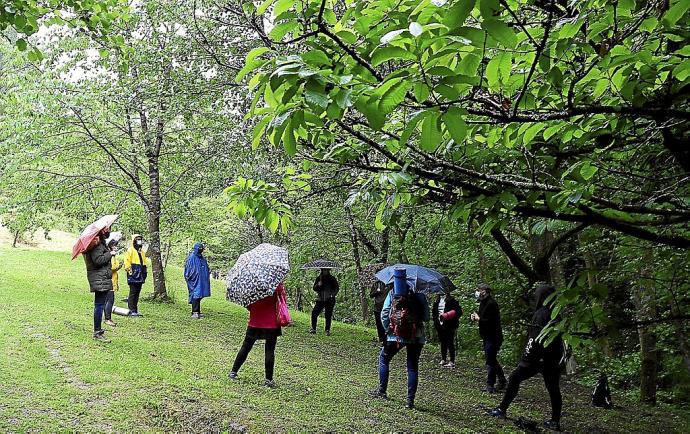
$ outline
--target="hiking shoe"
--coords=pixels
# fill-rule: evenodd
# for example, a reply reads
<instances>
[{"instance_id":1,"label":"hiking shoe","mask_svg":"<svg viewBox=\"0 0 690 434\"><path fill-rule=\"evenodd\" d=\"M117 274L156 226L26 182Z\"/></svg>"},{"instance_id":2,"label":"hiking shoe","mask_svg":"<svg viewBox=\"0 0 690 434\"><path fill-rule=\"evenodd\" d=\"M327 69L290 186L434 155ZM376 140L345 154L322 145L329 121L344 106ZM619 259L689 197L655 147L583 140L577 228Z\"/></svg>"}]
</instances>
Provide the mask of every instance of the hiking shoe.
<instances>
[{"instance_id":1,"label":"hiking shoe","mask_svg":"<svg viewBox=\"0 0 690 434\"><path fill-rule=\"evenodd\" d=\"M376 388L378 389L373 390L368 393L371 397L378 398L386 400L388 399L387 394L387 393L380 390L380 388Z\"/></svg>"},{"instance_id":2,"label":"hiking shoe","mask_svg":"<svg viewBox=\"0 0 690 434\"><path fill-rule=\"evenodd\" d=\"M495 390L494 386L487 385L481 390L483 391L490 394L496 393L496 388Z\"/></svg>"},{"instance_id":3,"label":"hiking shoe","mask_svg":"<svg viewBox=\"0 0 690 434\"><path fill-rule=\"evenodd\" d=\"M445 366L447 363L448 362L444 359L442 359L439 363L440 366Z\"/></svg>"},{"instance_id":4,"label":"hiking shoe","mask_svg":"<svg viewBox=\"0 0 690 434\"><path fill-rule=\"evenodd\" d=\"M490 410L488 414L493 417L501 418L505 418L507 413L498 407L491 410Z\"/></svg>"},{"instance_id":5,"label":"hiking shoe","mask_svg":"<svg viewBox=\"0 0 690 434\"><path fill-rule=\"evenodd\" d=\"M230 371L228 375L229 379L232 380L237 380L238 378L238 376L236 372L232 371Z\"/></svg>"},{"instance_id":6,"label":"hiking shoe","mask_svg":"<svg viewBox=\"0 0 690 434\"><path fill-rule=\"evenodd\" d=\"M134 317L143 317L143 315L137 312L130 312L129 316Z\"/></svg>"},{"instance_id":7,"label":"hiking shoe","mask_svg":"<svg viewBox=\"0 0 690 434\"><path fill-rule=\"evenodd\" d=\"M270 388L275 388L277 387L275 381L273 380L266 379L264 383L264 386Z\"/></svg>"},{"instance_id":8,"label":"hiking shoe","mask_svg":"<svg viewBox=\"0 0 690 434\"><path fill-rule=\"evenodd\" d=\"M331 334L330 330L326 330L325 333L326 336L331 336Z\"/></svg>"},{"instance_id":9,"label":"hiking shoe","mask_svg":"<svg viewBox=\"0 0 690 434\"><path fill-rule=\"evenodd\" d=\"M443 367L446 368L452 369L455 368L455 363L453 362L449 362L445 364L444 363Z\"/></svg>"},{"instance_id":10,"label":"hiking shoe","mask_svg":"<svg viewBox=\"0 0 690 434\"><path fill-rule=\"evenodd\" d=\"M114 327L116 326L116 323L111 320L105 320L105 324L109 326Z\"/></svg>"},{"instance_id":11,"label":"hiking shoe","mask_svg":"<svg viewBox=\"0 0 690 434\"><path fill-rule=\"evenodd\" d=\"M414 410L415 408L414 402L408 401L405 406L406 409L410 410Z\"/></svg>"},{"instance_id":12,"label":"hiking shoe","mask_svg":"<svg viewBox=\"0 0 690 434\"><path fill-rule=\"evenodd\" d=\"M104 336L104 332L102 331L98 331L100 332L94 332L93 337L93 339L98 341L106 343L110 343L111 341L107 338Z\"/></svg>"},{"instance_id":13,"label":"hiking shoe","mask_svg":"<svg viewBox=\"0 0 690 434\"><path fill-rule=\"evenodd\" d=\"M200 312L198 314L199 319L200 318L204 318L206 316Z\"/></svg>"},{"instance_id":14,"label":"hiking shoe","mask_svg":"<svg viewBox=\"0 0 690 434\"><path fill-rule=\"evenodd\" d=\"M309 330L309 333L312 334L316 334L316 330L312 328L312 329Z\"/></svg>"},{"instance_id":15,"label":"hiking shoe","mask_svg":"<svg viewBox=\"0 0 690 434\"><path fill-rule=\"evenodd\" d=\"M544 424L543 424L546 429L548 429L556 431L561 431L560 425L559 422L552 420L547 420L549 421L545 421Z\"/></svg>"},{"instance_id":16,"label":"hiking shoe","mask_svg":"<svg viewBox=\"0 0 690 434\"><path fill-rule=\"evenodd\" d=\"M192 313L191 317L194 319L198 319L200 318L200 314L195 312L196 313Z\"/></svg>"},{"instance_id":17,"label":"hiking shoe","mask_svg":"<svg viewBox=\"0 0 690 434\"><path fill-rule=\"evenodd\" d=\"M506 390L505 389L507 384L505 379L504 379L501 381L499 380L495 389L495 390L500 391Z\"/></svg>"}]
</instances>

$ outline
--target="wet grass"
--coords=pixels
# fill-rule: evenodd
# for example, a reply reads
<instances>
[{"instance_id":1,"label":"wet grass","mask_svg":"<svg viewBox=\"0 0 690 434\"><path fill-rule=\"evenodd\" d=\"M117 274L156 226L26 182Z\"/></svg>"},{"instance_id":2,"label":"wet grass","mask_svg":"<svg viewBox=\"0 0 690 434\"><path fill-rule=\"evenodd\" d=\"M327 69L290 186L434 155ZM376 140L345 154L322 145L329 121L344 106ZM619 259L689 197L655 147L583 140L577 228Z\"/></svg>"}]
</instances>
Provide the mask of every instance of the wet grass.
<instances>
[{"instance_id":1,"label":"wet grass","mask_svg":"<svg viewBox=\"0 0 690 434\"><path fill-rule=\"evenodd\" d=\"M67 253L0 247L0 432L133 432L277 432L334 431L521 432L512 420L505 421L488 418L484 412L497 404L500 397L479 392L484 374L483 361L474 354L463 354L454 371L443 370L436 365L437 347L430 345L423 350L417 412L404 410L405 376L402 354L394 360L388 402L369 398L365 392L375 387L377 350L374 330L335 322L333 336L308 335L308 315L295 314L296 326L285 330L277 345L276 390L263 387L263 347L257 344L235 383L227 380L227 373L242 340L246 325L247 311L224 301L222 282L213 282L213 297L204 301L202 309L207 317L201 320L191 320L180 270L169 266L168 284L176 303L142 303L143 318L114 317L119 326L106 332L113 342L107 345L91 339L92 296L87 289L83 260L70 261ZM564 430L578 432L687 432L690 421L689 412L663 407L652 408L616 399L618 408L610 411L589 407L589 392L564 380ZM549 407L540 377L526 383L511 410L511 416L539 423L548 415ZM143 293L152 292L147 283Z\"/></svg>"}]
</instances>

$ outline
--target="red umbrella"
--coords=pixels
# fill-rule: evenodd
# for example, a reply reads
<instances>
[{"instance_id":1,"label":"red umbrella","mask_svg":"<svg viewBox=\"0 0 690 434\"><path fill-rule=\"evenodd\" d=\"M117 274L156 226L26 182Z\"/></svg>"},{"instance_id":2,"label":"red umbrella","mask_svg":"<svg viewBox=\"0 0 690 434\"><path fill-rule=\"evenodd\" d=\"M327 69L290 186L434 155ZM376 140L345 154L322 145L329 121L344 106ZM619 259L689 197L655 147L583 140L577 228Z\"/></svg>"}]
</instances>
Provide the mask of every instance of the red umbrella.
<instances>
[{"instance_id":1,"label":"red umbrella","mask_svg":"<svg viewBox=\"0 0 690 434\"><path fill-rule=\"evenodd\" d=\"M74 259L81 253L85 252L87 250L94 239L103 229L111 227L112 225L118 217L118 215L105 215L85 228L72 248L72 259Z\"/></svg>"}]
</instances>

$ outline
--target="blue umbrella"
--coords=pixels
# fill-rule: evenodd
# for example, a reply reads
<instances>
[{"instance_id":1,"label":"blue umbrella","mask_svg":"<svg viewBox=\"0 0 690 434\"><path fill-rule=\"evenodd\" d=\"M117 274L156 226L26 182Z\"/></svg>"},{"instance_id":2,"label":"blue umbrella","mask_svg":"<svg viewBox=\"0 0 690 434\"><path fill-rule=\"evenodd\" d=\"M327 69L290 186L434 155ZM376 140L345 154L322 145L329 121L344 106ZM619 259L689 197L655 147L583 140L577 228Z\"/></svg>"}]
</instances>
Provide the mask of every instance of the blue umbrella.
<instances>
[{"instance_id":1,"label":"blue umbrella","mask_svg":"<svg viewBox=\"0 0 690 434\"><path fill-rule=\"evenodd\" d=\"M411 290L420 293L443 293L447 291L453 291L456 287L450 279L433 269L417 265L405 264L397 264L387 267L376 273L376 278L386 284L393 283L393 273L396 268L402 268L406 269L407 277L407 282Z\"/></svg>"}]
</instances>

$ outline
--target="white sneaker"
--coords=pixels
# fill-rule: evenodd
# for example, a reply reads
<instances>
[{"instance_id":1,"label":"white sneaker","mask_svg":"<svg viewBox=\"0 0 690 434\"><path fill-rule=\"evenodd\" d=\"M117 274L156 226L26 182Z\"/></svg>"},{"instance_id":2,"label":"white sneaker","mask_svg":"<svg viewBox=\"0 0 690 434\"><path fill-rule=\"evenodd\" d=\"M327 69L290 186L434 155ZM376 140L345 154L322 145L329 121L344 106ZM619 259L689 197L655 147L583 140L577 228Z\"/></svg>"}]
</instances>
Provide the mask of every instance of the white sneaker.
<instances>
[{"instance_id":1,"label":"white sneaker","mask_svg":"<svg viewBox=\"0 0 690 434\"><path fill-rule=\"evenodd\" d=\"M452 369L455 368L455 363L453 362L449 362L445 364L444 363L443 367Z\"/></svg>"},{"instance_id":2,"label":"white sneaker","mask_svg":"<svg viewBox=\"0 0 690 434\"><path fill-rule=\"evenodd\" d=\"M445 360L441 360L439 363L440 366L445 366L447 363L447 361Z\"/></svg>"}]
</instances>

